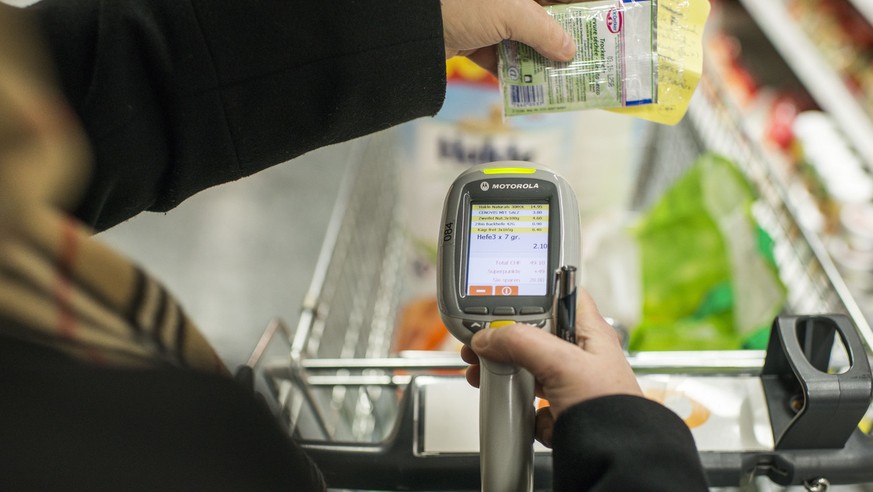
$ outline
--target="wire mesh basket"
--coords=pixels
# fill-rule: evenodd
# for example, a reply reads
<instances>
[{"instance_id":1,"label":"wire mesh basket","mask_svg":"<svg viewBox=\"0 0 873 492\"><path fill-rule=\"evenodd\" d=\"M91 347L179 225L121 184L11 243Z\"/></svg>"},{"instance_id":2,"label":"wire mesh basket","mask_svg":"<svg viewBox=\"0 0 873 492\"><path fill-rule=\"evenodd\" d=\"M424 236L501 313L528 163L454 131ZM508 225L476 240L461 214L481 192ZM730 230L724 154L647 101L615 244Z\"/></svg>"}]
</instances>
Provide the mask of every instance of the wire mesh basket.
<instances>
[{"instance_id":1,"label":"wire mesh basket","mask_svg":"<svg viewBox=\"0 0 873 492\"><path fill-rule=\"evenodd\" d=\"M388 131L357 143L356 157L340 193L316 269L291 345L290 359L272 362L263 369L271 391L279 403L282 418L294 435L305 442L351 442L364 455L396 433L398 419L409 410L408 388L420 375L453 378L464 366L457 354L435 353L425 357L392 357L389 353L399 303L403 297L409 247L403 228L402 207L398 206L400 179L396 131ZM802 226L787 194L786 176L774 166L772 157L749 139L736 114L722 104L717 84L704 82L692 102L687 116L678 126L647 125L647 147L639 171L632 206L640 211L655 200L706 150L718 152L735 161L757 189L759 199L754 209L755 218L774 240L774 252L780 275L787 288L786 313L844 313L855 323L868 352L873 343L870 327L827 253L820 239ZM695 371L724 374L758 374L764 362L764 351L750 351L642 353L628 355L636 372ZM420 425L413 415L413 435Z\"/></svg>"}]
</instances>

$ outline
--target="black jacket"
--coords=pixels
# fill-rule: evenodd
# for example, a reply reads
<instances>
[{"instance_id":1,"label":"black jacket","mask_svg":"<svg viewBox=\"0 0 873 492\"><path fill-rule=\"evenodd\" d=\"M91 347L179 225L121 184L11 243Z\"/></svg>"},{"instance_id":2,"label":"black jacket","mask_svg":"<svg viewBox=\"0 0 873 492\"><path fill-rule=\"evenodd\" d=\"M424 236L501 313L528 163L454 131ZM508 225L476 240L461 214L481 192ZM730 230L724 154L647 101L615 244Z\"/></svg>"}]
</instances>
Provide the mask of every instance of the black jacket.
<instances>
[{"instance_id":1,"label":"black jacket","mask_svg":"<svg viewBox=\"0 0 873 492\"><path fill-rule=\"evenodd\" d=\"M95 173L76 215L101 230L145 210L164 211L204 188L239 178L312 150L438 111L446 87L439 1L435 0L338 0L331 2L276 0L45 0L33 7L44 28L64 92L86 128L95 152ZM0 337L0 490L310 490L318 487L320 476L262 405L228 379L176 369L140 370L94 368L54 352ZM690 432L672 412L650 401L631 397L606 397L580 404L564 413L555 426L555 490L696 490L706 485Z\"/></svg>"},{"instance_id":2,"label":"black jacket","mask_svg":"<svg viewBox=\"0 0 873 492\"><path fill-rule=\"evenodd\" d=\"M145 210L166 211L202 189L246 176L320 147L340 142L439 111L446 90L440 7L438 0L337 0L329 2L280 0L44 0L33 7L41 18L65 93L89 133L96 156L95 172L88 194L75 213L85 222L103 230Z\"/></svg>"}]
</instances>

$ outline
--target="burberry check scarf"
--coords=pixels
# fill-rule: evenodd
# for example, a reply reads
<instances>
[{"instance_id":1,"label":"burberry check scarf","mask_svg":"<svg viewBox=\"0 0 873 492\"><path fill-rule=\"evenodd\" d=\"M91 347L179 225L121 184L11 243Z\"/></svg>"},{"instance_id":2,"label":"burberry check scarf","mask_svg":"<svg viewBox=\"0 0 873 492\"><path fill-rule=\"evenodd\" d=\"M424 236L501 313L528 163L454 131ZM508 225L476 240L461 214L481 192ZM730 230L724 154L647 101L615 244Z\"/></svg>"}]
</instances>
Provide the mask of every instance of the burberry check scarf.
<instances>
[{"instance_id":1,"label":"burberry check scarf","mask_svg":"<svg viewBox=\"0 0 873 492\"><path fill-rule=\"evenodd\" d=\"M93 364L138 367L174 365L212 372L227 372L216 353L173 298L163 287L126 259L91 237L88 230L73 219L48 207L12 207L0 205L0 334L55 349Z\"/></svg>"}]
</instances>

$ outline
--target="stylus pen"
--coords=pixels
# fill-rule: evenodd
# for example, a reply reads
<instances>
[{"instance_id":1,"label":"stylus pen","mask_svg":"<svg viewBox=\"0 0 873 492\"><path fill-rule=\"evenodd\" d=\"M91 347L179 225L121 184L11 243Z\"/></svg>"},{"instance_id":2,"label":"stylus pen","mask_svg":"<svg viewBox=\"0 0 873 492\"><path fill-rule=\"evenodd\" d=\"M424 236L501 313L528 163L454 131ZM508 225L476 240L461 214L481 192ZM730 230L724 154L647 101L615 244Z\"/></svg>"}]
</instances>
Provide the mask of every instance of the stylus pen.
<instances>
[{"instance_id":1,"label":"stylus pen","mask_svg":"<svg viewBox=\"0 0 873 492\"><path fill-rule=\"evenodd\" d=\"M556 282L554 310L554 331L555 335L570 343L576 344L575 329L576 299L576 268L573 266L562 266L556 272Z\"/></svg>"}]
</instances>

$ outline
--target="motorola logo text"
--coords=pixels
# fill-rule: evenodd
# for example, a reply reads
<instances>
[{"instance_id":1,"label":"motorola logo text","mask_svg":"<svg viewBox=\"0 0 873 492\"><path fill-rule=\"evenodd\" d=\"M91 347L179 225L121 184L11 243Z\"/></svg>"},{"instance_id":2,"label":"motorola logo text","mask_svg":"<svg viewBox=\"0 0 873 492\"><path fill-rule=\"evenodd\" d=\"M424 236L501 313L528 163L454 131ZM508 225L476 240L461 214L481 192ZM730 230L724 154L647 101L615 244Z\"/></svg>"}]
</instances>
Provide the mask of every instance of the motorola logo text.
<instances>
[{"instance_id":1,"label":"motorola logo text","mask_svg":"<svg viewBox=\"0 0 873 492\"><path fill-rule=\"evenodd\" d=\"M512 183L510 184L491 184L491 189L496 190L511 190L534 189L538 189L539 187L538 183Z\"/></svg>"}]
</instances>

